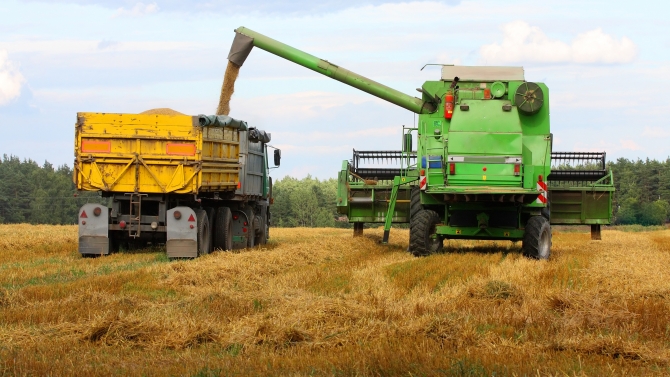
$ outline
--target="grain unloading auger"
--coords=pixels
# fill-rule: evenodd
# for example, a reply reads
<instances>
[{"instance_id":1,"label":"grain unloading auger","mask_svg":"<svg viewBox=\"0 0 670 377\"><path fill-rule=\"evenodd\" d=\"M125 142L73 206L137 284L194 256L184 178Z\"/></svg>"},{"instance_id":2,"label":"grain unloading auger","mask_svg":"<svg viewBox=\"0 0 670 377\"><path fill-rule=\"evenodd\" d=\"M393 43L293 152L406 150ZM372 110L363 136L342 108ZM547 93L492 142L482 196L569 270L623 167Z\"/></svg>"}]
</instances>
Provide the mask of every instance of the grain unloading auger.
<instances>
[{"instance_id":1,"label":"grain unloading auger","mask_svg":"<svg viewBox=\"0 0 670 377\"><path fill-rule=\"evenodd\" d=\"M440 80L425 82L418 90L422 98L410 96L248 29L239 27L228 58L240 67L251 50L255 46L402 107L419 115L416 127L403 127L402 149L398 151L355 151L351 161L344 161L338 177L338 210L354 223L354 236L363 232L363 223L385 223L384 242L388 242L391 223L410 223L409 251L416 255L427 255L442 249L444 239L522 240L524 255L544 260L549 257L551 244L551 224L588 224L592 226L592 238L600 239L600 224L609 224L612 216L613 175L605 169L604 154L552 153L552 138L549 121L549 91L545 84L525 81L523 67L491 67L443 66ZM388 160L400 165L393 168L379 166ZM417 150L412 150L412 136L416 132ZM552 157L561 164L552 171Z\"/></svg>"}]
</instances>

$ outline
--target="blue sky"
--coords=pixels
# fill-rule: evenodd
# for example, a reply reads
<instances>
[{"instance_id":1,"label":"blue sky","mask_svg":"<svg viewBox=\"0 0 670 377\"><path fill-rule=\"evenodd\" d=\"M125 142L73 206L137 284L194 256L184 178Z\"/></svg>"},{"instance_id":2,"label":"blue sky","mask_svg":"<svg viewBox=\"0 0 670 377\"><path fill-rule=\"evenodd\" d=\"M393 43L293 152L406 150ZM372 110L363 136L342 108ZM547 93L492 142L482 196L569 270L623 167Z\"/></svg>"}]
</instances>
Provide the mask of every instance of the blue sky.
<instances>
[{"instance_id":1,"label":"blue sky","mask_svg":"<svg viewBox=\"0 0 670 377\"><path fill-rule=\"evenodd\" d=\"M189 114L214 113L234 28L242 25L412 95L424 81L439 79L438 68L419 69L426 63L524 66L527 80L546 82L551 92L551 111L555 150L606 150L609 160L617 157L667 159L670 155L670 49L669 2L644 1L439 1L400 2L388 1L187 1L3 0L0 4L0 153L72 166L74 122L77 111L133 113L164 106ZM274 175L334 177L353 149L399 149L402 125L411 125L415 120L414 114L255 48L242 69L231 105L231 115L272 133L272 144L283 149L283 165Z\"/></svg>"}]
</instances>

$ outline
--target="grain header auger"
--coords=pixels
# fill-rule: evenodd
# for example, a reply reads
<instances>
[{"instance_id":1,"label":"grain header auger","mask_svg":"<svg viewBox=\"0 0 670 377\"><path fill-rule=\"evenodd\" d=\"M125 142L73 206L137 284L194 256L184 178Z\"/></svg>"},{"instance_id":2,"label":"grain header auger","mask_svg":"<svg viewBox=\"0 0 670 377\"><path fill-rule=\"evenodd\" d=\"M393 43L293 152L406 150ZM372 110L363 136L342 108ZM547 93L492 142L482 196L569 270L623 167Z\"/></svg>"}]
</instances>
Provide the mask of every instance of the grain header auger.
<instances>
[{"instance_id":1,"label":"grain header auger","mask_svg":"<svg viewBox=\"0 0 670 377\"><path fill-rule=\"evenodd\" d=\"M443 65L440 80L425 82L418 90L422 98L410 96L248 29L239 27L228 58L240 67L255 46L402 107L419 115L416 127L403 127L402 148L398 151L355 151L352 160L343 162L338 178L338 212L345 214L354 225L354 236L362 233L364 223L385 223L384 242L388 242L391 223L410 223L409 251L418 256L427 255L442 250L444 239L523 240L523 253L531 258L546 259L550 256L552 224L591 224L592 239L600 239L600 225L612 222L613 175L605 168L605 153L552 152L549 112L549 91L544 83L526 82L523 67L476 67ZM417 138L416 149L412 149L414 133ZM390 161L395 167L381 166Z\"/></svg>"}]
</instances>

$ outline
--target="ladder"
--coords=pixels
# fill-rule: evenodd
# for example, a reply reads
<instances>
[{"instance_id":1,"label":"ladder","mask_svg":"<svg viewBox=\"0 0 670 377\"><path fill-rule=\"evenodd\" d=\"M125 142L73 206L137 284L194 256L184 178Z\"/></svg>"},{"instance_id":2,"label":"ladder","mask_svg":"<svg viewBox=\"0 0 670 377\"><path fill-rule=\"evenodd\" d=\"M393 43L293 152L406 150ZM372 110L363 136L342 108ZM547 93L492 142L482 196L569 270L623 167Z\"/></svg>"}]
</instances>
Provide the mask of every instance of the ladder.
<instances>
[{"instance_id":1,"label":"ladder","mask_svg":"<svg viewBox=\"0 0 670 377\"><path fill-rule=\"evenodd\" d=\"M129 215L130 219L128 223L128 229L129 237L136 238L140 237L141 231L141 208L142 196L146 196L147 194L130 193L130 202Z\"/></svg>"}]
</instances>

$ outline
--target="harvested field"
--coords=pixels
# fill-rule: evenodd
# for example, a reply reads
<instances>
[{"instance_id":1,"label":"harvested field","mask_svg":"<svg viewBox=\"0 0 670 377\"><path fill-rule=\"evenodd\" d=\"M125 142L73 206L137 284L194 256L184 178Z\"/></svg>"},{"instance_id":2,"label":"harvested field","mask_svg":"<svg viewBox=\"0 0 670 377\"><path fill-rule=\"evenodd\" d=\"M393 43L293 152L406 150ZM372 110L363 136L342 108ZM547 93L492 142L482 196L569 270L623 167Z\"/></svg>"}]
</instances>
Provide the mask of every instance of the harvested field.
<instances>
[{"instance_id":1,"label":"harvested field","mask_svg":"<svg viewBox=\"0 0 670 377\"><path fill-rule=\"evenodd\" d=\"M643 232L603 231L603 241L590 241L588 233L554 233L551 261L534 261L520 257L520 243L449 241L447 253L416 259L407 253L407 230L392 230L390 246L379 245L383 230L367 230L364 237L353 239L349 229L272 229L272 241L267 247L235 253L215 253L197 260L169 262L161 250L122 253L98 259L82 259L77 252L77 226L0 225L0 375L460 375L464 376L541 375L670 375L670 230Z\"/></svg>"}]
</instances>

